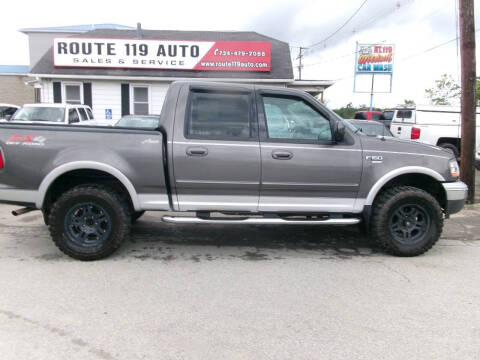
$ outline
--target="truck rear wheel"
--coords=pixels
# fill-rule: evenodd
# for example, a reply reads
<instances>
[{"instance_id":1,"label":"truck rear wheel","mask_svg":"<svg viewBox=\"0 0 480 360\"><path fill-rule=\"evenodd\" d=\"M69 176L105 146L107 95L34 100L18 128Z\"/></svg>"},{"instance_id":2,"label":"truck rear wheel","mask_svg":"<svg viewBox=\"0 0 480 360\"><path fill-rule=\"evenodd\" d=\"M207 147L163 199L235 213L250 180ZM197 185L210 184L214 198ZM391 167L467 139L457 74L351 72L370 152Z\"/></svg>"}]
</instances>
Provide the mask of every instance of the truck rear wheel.
<instances>
[{"instance_id":1,"label":"truck rear wheel","mask_svg":"<svg viewBox=\"0 0 480 360\"><path fill-rule=\"evenodd\" d=\"M50 211L48 220L50 233L55 244L64 253L76 259L83 260L95 260L107 257L117 249L129 235L131 222L131 217L128 204L114 191L106 187L94 185L80 185L66 192L54 203Z\"/></svg>"},{"instance_id":2,"label":"truck rear wheel","mask_svg":"<svg viewBox=\"0 0 480 360\"><path fill-rule=\"evenodd\" d=\"M420 189L409 186L400 186L384 190L378 197L373 204L371 223L372 234L379 245L389 253L399 256L414 256L422 254L429 250L438 240L441 234L443 226L443 215L441 207L435 198L428 193Z\"/></svg>"}]
</instances>

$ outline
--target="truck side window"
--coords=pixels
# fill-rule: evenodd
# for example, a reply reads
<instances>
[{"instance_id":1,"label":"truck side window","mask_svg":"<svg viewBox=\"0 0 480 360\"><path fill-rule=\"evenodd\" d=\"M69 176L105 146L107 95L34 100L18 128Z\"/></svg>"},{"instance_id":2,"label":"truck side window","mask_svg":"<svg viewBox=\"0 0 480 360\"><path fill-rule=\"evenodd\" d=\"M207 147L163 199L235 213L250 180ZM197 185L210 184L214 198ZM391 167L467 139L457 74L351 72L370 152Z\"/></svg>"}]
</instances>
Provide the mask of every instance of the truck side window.
<instances>
[{"instance_id":1,"label":"truck side window","mask_svg":"<svg viewBox=\"0 0 480 360\"><path fill-rule=\"evenodd\" d=\"M224 94L204 92L191 92L190 97L190 106L187 121L185 134L187 138L221 139L240 140L250 138L250 107L248 94Z\"/></svg>"},{"instance_id":2,"label":"truck side window","mask_svg":"<svg viewBox=\"0 0 480 360\"><path fill-rule=\"evenodd\" d=\"M86 110L91 121L92 119L93 121L94 117L92 111L88 108L86 108Z\"/></svg>"},{"instance_id":3,"label":"truck side window","mask_svg":"<svg viewBox=\"0 0 480 360\"><path fill-rule=\"evenodd\" d=\"M410 119L412 116L412 111L410 110L398 110L396 116L396 118L406 118Z\"/></svg>"},{"instance_id":4,"label":"truck side window","mask_svg":"<svg viewBox=\"0 0 480 360\"><path fill-rule=\"evenodd\" d=\"M78 108L78 109L80 116L80 121L83 121L88 120L87 114L84 108Z\"/></svg>"},{"instance_id":5,"label":"truck side window","mask_svg":"<svg viewBox=\"0 0 480 360\"><path fill-rule=\"evenodd\" d=\"M77 110L75 108L71 108L70 110L69 108L69 123L78 123L79 121L79 116Z\"/></svg>"},{"instance_id":6,"label":"truck side window","mask_svg":"<svg viewBox=\"0 0 480 360\"><path fill-rule=\"evenodd\" d=\"M291 98L268 96L263 96L263 100L267 125L268 138L273 139L310 140L318 140L331 141L332 139L330 124L329 120L323 116L300 98Z\"/></svg>"}]
</instances>

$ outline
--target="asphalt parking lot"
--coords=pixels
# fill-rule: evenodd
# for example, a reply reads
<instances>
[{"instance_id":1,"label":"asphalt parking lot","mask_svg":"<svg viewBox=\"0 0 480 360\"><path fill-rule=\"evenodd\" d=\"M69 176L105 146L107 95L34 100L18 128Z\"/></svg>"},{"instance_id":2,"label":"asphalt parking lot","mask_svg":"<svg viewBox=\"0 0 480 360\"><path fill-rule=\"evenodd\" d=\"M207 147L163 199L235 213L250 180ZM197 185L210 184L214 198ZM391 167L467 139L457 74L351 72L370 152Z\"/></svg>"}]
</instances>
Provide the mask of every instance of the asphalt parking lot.
<instances>
[{"instance_id":1,"label":"asphalt parking lot","mask_svg":"<svg viewBox=\"0 0 480 360\"><path fill-rule=\"evenodd\" d=\"M480 359L480 203L447 220L441 241L429 253L415 258L395 258L382 253L354 227L339 228L248 226L175 226L162 223L159 214L147 213L135 226L130 240L110 259L89 263L71 260L55 248L38 211L15 218L8 213L15 207L0 205L0 359L357 359Z\"/></svg>"}]
</instances>

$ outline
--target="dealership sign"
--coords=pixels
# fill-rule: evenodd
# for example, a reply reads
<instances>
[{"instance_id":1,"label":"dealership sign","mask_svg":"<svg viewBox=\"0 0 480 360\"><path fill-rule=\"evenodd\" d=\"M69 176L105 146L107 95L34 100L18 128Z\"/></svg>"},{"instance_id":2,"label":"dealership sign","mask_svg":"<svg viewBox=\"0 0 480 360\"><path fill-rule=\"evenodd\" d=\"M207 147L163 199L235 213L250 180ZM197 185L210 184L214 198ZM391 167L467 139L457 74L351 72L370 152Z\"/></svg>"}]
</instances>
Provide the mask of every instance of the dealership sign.
<instances>
[{"instance_id":1,"label":"dealership sign","mask_svg":"<svg viewBox=\"0 0 480 360\"><path fill-rule=\"evenodd\" d=\"M91 38L55 38L53 46L53 58L55 67L79 67L112 68L196 70L205 71L255 71L266 72L270 71L270 65L271 53L270 42L242 41L184 41L140 39L113 39Z\"/></svg>"},{"instance_id":2,"label":"dealership sign","mask_svg":"<svg viewBox=\"0 0 480 360\"><path fill-rule=\"evenodd\" d=\"M357 44L356 58L355 69L355 73L376 73L393 74L393 65L394 45L378 44Z\"/></svg>"}]
</instances>

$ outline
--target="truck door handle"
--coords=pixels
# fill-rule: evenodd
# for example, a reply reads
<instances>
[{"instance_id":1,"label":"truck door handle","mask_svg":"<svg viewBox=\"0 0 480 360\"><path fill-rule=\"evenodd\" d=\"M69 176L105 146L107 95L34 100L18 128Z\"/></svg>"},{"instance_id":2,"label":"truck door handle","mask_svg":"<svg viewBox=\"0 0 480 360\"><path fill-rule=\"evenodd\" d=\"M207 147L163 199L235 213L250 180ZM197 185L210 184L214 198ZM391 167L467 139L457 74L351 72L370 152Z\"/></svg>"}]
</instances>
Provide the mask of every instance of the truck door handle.
<instances>
[{"instance_id":1,"label":"truck door handle","mask_svg":"<svg viewBox=\"0 0 480 360\"><path fill-rule=\"evenodd\" d=\"M291 152L287 151L272 151L272 156L274 159L281 160L288 160L292 158L293 156L293 154Z\"/></svg>"},{"instance_id":2,"label":"truck door handle","mask_svg":"<svg viewBox=\"0 0 480 360\"><path fill-rule=\"evenodd\" d=\"M208 150L206 148L198 147L191 147L186 149L186 154L189 156L205 156L208 154Z\"/></svg>"}]
</instances>

